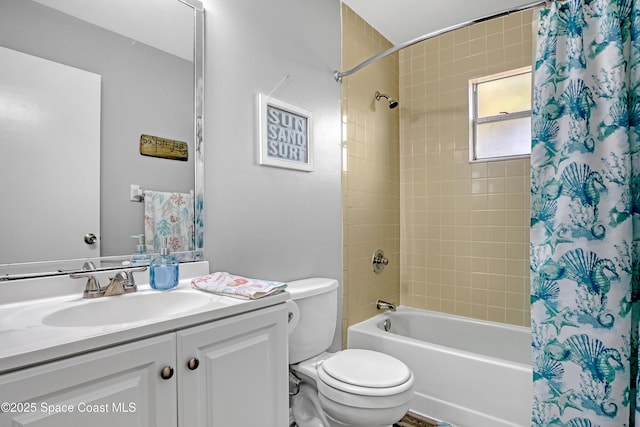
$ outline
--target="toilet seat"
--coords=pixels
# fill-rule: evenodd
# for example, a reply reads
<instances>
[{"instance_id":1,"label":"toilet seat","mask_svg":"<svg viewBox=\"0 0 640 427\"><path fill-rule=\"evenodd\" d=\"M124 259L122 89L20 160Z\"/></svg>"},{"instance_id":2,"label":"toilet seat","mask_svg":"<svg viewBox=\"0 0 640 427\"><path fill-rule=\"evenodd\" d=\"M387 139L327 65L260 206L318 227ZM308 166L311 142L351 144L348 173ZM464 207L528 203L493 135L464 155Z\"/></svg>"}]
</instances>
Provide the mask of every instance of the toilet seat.
<instances>
[{"instance_id":1,"label":"toilet seat","mask_svg":"<svg viewBox=\"0 0 640 427\"><path fill-rule=\"evenodd\" d=\"M414 376L409 368L402 362L385 354L367 350L348 349L338 353L317 366L317 387L320 394L330 400L346 406L361 408L378 408L398 406L408 402L413 394ZM353 363L357 363L360 367L356 368Z\"/></svg>"},{"instance_id":2,"label":"toilet seat","mask_svg":"<svg viewBox=\"0 0 640 427\"><path fill-rule=\"evenodd\" d=\"M347 349L338 353L317 366L317 373L319 381L332 388L344 392L361 396L389 396L403 393L413 386L413 374L406 364L397 359L386 354L368 350L356 349Z\"/></svg>"}]
</instances>

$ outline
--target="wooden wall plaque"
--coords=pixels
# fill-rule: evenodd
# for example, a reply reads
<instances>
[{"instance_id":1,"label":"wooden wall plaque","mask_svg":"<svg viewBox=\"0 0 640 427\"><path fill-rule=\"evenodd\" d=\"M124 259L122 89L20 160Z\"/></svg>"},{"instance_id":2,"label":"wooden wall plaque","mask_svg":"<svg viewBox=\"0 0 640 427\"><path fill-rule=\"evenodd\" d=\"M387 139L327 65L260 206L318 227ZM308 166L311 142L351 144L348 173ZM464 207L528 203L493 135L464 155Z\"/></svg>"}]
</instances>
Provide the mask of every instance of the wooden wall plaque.
<instances>
[{"instance_id":1,"label":"wooden wall plaque","mask_svg":"<svg viewBox=\"0 0 640 427\"><path fill-rule=\"evenodd\" d=\"M188 161L188 144L185 142L143 134L140 138L140 154L148 156L164 158L175 160Z\"/></svg>"}]
</instances>

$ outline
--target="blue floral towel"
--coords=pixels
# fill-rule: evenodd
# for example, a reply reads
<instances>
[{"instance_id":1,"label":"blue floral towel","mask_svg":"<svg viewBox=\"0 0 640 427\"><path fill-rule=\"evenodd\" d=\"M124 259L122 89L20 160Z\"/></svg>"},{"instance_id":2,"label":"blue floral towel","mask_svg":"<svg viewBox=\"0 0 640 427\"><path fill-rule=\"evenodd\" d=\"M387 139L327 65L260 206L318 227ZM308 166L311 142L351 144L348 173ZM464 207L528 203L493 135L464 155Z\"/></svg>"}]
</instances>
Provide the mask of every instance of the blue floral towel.
<instances>
[{"instance_id":1,"label":"blue floral towel","mask_svg":"<svg viewBox=\"0 0 640 427\"><path fill-rule=\"evenodd\" d=\"M153 191L144 191L145 231L145 241L147 252L159 252L162 246L162 237L169 237L168 249L172 252L194 250L194 202L193 195L188 193L177 193Z\"/></svg>"},{"instance_id":2,"label":"blue floral towel","mask_svg":"<svg viewBox=\"0 0 640 427\"><path fill-rule=\"evenodd\" d=\"M192 284L195 288L216 294L246 299L256 299L275 294L284 291L287 285L281 282L266 281L254 279L233 275L226 272L216 272L203 277L193 279Z\"/></svg>"}]
</instances>

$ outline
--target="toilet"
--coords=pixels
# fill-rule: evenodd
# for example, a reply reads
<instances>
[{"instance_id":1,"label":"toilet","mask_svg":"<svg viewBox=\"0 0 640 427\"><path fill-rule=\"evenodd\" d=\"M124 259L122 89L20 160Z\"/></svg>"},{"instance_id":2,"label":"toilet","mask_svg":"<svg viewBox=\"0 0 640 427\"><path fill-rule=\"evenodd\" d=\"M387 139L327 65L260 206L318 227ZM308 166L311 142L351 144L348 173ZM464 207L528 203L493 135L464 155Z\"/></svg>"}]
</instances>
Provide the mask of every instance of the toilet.
<instances>
[{"instance_id":1,"label":"toilet","mask_svg":"<svg viewBox=\"0 0 640 427\"><path fill-rule=\"evenodd\" d=\"M333 341L337 318L338 296L338 283L335 279L309 278L288 283L287 290L292 297L287 303L289 310L289 364L294 383L291 402L293 415L298 427L388 427L402 418L408 410L413 394L414 376L410 369L400 360L380 352L361 349L347 349L333 353L327 352Z\"/></svg>"}]
</instances>

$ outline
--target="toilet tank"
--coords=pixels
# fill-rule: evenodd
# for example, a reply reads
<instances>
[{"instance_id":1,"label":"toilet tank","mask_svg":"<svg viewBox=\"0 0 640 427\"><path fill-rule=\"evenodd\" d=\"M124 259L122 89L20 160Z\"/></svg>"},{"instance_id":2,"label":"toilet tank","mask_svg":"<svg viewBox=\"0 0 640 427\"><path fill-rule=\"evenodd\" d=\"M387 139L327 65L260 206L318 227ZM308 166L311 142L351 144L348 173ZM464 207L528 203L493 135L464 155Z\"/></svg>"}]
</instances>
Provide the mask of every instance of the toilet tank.
<instances>
[{"instance_id":1,"label":"toilet tank","mask_svg":"<svg viewBox=\"0 0 640 427\"><path fill-rule=\"evenodd\" d=\"M288 282L287 288L294 306L290 313L290 322L295 325L289 333L289 364L294 364L320 354L328 349L332 343L337 321L338 295L338 283L335 279L319 278L311 278Z\"/></svg>"}]
</instances>

